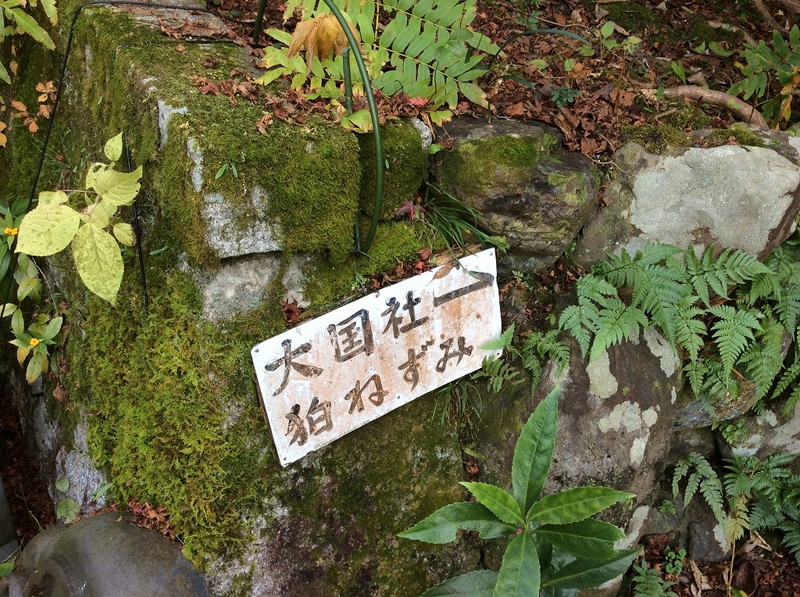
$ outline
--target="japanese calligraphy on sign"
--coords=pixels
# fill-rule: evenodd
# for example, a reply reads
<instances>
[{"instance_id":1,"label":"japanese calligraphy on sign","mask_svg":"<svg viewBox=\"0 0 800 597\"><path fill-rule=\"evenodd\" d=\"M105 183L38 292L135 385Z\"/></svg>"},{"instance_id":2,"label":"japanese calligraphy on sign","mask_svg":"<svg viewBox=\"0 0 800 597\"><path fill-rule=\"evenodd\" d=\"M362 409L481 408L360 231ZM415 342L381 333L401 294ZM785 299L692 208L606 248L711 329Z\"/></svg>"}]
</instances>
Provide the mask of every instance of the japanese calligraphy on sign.
<instances>
[{"instance_id":1,"label":"japanese calligraphy on sign","mask_svg":"<svg viewBox=\"0 0 800 597\"><path fill-rule=\"evenodd\" d=\"M480 368L485 357L495 354L480 347L501 334L501 324L494 248L458 260L458 264L440 267L364 297L257 345L252 351L260 395L282 466L286 465L426 393Z\"/></svg>"}]
</instances>

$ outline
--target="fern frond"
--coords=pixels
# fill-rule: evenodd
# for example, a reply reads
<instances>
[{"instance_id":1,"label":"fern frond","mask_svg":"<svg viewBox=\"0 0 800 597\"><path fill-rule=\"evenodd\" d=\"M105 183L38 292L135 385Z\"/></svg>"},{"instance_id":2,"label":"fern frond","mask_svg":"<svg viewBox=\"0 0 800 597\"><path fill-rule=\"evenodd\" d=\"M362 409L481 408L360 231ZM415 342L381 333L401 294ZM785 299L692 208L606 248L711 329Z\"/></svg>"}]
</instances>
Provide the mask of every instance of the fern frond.
<instances>
[{"instance_id":1,"label":"fern frond","mask_svg":"<svg viewBox=\"0 0 800 597\"><path fill-rule=\"evenodd\" d=\"M600 318L601 308L604 310L612 307L624 306L618 296L616 288L607 281L593 274L588 274L580 279L576 286L578 305L573 305L564 310L559 319L559 328L570 333L577 341L581 349L582 355L586 356L592 343L592 339L601 327Z\"/></svg>"},{"instance_id":2,"label":"fern frond","mask_svg":"<svg viewBox=\"0 0 800 597\"><path fill-rule=\"evenodd\" d=\"M725 520L723 492L723 487L719 477L705 458L700 454L693 452L679 462L673 475L673 493L677 497L679 490L679 484L683 477L688 474L687 485L684 491L684 506L688 505L698 489L719 522L723 525Z\"/></svg>"},{"instance_id":3,"label":"fern frond","mask_svg":"<svg viewBox=\"0 0 800 597\"><path fill-rule=\"evenodd\" d=\"M708 363L707 359L700 359L691 361L685 365L683 370L686 375L693 393L697 396L701 395L702 390L706 385L706 379L709 373Z\"/></svg>"},{"instance_id":4,"label":"fern frond","mask_svg":"<svg viewBox=\"0 0 800 597\"><path fill-rule=\"evenodd\" d=\"M748 501L745 496L739 496L732 505L730 514L723 519L722 524L728 543L732 544L744 535L745 530L749 529L749 518Z\"/></svg>"},{"instance_id":5,"label":"fern frond","mask_svg":"<svg viewBox=\"0 0 800 597\"><path fill-rule=\"evenodd\" d=\"M775 296L776 302L775 309L779 316L781 322L789 330L790 334L794 335L800 315L800 285L794 284L786 287L782 287Z\"/></svg>"},{"instance_id":6,"label":"fern frond","mask_svg":"<svg viewBox=\"0 0 800 597\"><path fill-rule=\"evenodd\" d=\"M772 529L783 523L786 519L785 515L778 509L776 509L770 504L765 501L756 501L751 506L749 519L750 529L757 532L761 532L765 530Z\"/></svg>"},{"instance_id":7,"label":"fern frond","mask_svg":"<svg viewBox=\"0 0 800 597\"><path fill-rule=\"evenodd\" d=\"M707 332L706 325L701 318L707 311L694 305L699 297L693 296L682 298L675 306L675 343L686 350L691 360L696 361L700 350L704 344L704 337Z\"/></svg>"},{"instance_id":8,"label":"fern frond","mask_svg":"<svg viewBox=\"0 0 800 597\"><path fill-rule=\"evenodd\" d=\"M781 524L778 528L785 533L782 540L782 544L786 547L793 556L798 564L800 564L800 524L796 521L792 521Z\"/></svg>"},{"instance_id":9,"label":"fern frond","mask_svg":"<svg viewBox=\"0 0 800 597\"><path fill-rule=\"evenodd\" d=\"M747 253L732 249L725 249L718 257L714 258L714 246L710 245L704 252L702 258L698 259L691 248L685 252L687 272L689 274L690 282L706 305L710 305L709 287L720 297L728 297L728 289L731 285L747 282L759 275L771 275L772 270Z\"/></svg>"},{"instance_id":10,"label":"fern frond","mask_svg":"<svg viewBox=\"0 0 800 597\"><path fill-rule=\"evenodd\" d=\"M598 318L598 329L596 330L589 357L590 361L600 356L611 346L622 343L625 339L638 337L642 328L647 326L649 322L647 317L643 311L632 305L627 306L617 298L617 302L601 311Z\"/></svg>"},{"instance_id":11,"label":"fern frond","mask_svg":"<svg viewBox=\"0 0 800 597\"><path fill-rule=\"evenodd\" d=\"M783 348L785 329L783 325L769 315L761 322L761 332L757 334L756 341L751 344L742 355L740 361L746 365L745 370L748 377L756 386L756 399L758 400L767 395L783 364Z\"/></svg>"},{"instance_id":12,"label":"fern frond","mask_svg":"<svg viewBox=\"0 0 800 597\"><path fill-rule=\"evenodd\" d=\"M761 326L758 320L761 314L752 310L736 309L729 305L720 305L708 309L713 314L719 318L712 326L712 335L717 345L722 362L729 368L733 368L742 353L748 348L749 342L755 340L753 331L761 331Z\"/></svg>"},{"instance_id":13,"label":"fern frond","mask_svg":"<svg viewBox=\"0 0 800 597\"><path fill-rule=\"evenodd\" d=\"M531 376L531 383L534 388L538 384L544 362L550 359L556 363L559 375L569 363L570 357L569 347L564 343L558 340L558 330L553 329L545 333L537 332L531 333L520 350L523 366Z\"/></svg>"}]
</instances>

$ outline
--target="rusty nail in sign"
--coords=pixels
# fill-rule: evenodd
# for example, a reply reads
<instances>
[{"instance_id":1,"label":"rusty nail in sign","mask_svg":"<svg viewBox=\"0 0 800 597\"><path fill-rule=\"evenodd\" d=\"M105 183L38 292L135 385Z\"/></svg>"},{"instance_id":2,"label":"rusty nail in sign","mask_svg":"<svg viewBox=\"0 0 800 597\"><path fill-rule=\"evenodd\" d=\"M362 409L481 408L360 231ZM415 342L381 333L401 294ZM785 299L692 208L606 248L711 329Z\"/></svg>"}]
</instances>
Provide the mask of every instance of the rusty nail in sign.
<instances>
[{"instance_id":1,"label":"rusty nail in sign","mask_svg":"<svg viewBox=\"0 0 800 597\"><path fill-rule=\"evenodd\" d=\"M456 266L446 265L382 289L259 344L251 350L260 395L281 463L285 466L422 395L480 368L485 357L497 355L497 351L482 350L481 346L500 335L501 326L495 251L490 249L461 259Z\"/></svg>"}]
</instances>

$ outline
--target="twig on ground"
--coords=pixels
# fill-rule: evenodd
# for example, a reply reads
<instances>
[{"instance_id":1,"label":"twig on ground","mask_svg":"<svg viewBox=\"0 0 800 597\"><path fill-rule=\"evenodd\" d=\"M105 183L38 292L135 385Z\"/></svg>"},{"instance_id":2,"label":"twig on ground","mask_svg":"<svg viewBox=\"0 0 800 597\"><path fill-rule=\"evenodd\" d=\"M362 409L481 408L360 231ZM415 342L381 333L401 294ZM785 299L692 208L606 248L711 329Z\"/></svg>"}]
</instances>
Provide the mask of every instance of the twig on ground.
<instances>
[{"instance_id":1,"label":"twig on ground","mask_svg":"<svg viewBox=\"0 0 800 597\"><path fill-rule=\"evenodd\" d=\"M783 31L784 29L773 16L768 8L764 4L762 0L753 0L753 4L756 8L761 14L766 22L774 29Z\"/></svg>"},{"instance_id":2,"label":"twig on ground","mask_svg":"<svg viewBox=\"0 0 800 597\"><path fill-rule=\"evenodd\" d=\"M687 85L664 89L663 96L671 98L685 98L701 101L708 104L726 109L741 119L759 128L768 129L769 125L761 113L752 106L740 99L721 91L712 90L692 85ZM657 99L657 89L644 89L640 92L648 99L653 100Z\"/></svg>"},{"instance_id":3,"label":"twig on ground","mask_svg":"<svg viewBox=\"0 0 800 597\"><path fill-rule=\"evenodd\" d=\"M757 45L757 44L753 37L746 31L740 27L731 24L714 21L707 21L707 23L710 27L720 29L737 33L741 35L746 42L752 45Z\"/></svg>"}]
</instances>

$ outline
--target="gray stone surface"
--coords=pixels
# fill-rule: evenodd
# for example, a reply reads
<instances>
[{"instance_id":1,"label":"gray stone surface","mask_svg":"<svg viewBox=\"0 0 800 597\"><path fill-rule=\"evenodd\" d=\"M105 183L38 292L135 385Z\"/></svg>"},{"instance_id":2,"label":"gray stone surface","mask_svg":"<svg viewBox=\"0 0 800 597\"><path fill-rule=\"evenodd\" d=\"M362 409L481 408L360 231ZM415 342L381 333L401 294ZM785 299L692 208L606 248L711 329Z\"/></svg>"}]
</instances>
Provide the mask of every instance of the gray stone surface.
<instances>
[{"instance_id":1,"label":"gray stone surface","mask_svg":"<svg viewBox=\"0 0 800 597\"><path fill-rule=\"evenodd\" d=\"M280 224L268 211L268 194L263 188L256 186L249 193L245 204L233 203L218 193L207 193L204 197L205 202L202 212L206 225L206 241L221 259L259 253L269 253L282 249Z\"/></svg>"},{"instance_id":2,"label":"gray stone surface","mask_svg":"<svg viewBox=\"0 0 800 597\"><path fill-rule=\"evenodd\" d=\"M18 543L15 529L7 501L2 479L0 477L0 562L5 561L18 547Z\"/></svg>"},{"instance_id":3,"label":"gray stone surface","mask_svg":"<svg viewBox=\"0 0 800 597\"><path fill-rule=\"evenodd\" d=\"M446 134L456 139L454 149L436 154L432 166L433 178L455 197L484 214L486 232L506 237L511 248L506 258L510 268L538 271L552 264L565 250L594 212L597 184L591 162L583 156L567 152L561 145L559 132L546 125L497 120L491 121L461 118L446 126Z\"/></svg>"},{"instance_id":4,"label":"gray stone surface","mask_svg":"<svg viewBox=\"0 0 800 597\"><path fill-rule=\"evenodd\" d=\"M555 386L560 386L558 433L553 461L545 494L586 485L601 485L637 494L636 504L649 503L663 472L673 431L674 416L673 393L682 381L677 359L665 359L664 348L667 342L651 329L637 340L613 347L603 356L587 364L582 358L577 345L571 342L571 360L568 368L559 374L552 362L546 367L542 382L536 391L536 403ZM501 413L494 409L482 417L475 449L487 456L486 474L483 479L508 488L514 446L521 426L532 410L526 405L518 411L500 400ZM609 513L614 522L624 527L629 523L630 510ZM513 422L519 417L519 429Z\"/></svg>"},{"instance_id":5,"label":"gray stone surface","mask_svg":"<svg viewBox=\"0 0 800 597\"><path fill-rule=\"evenodd\" d=\"M776 453L800 454L800 402L788 413L784 412L783 404L771 404L760 413L749 412L736 421L737 425L742 425L743 434L729 444L720 436L724 447L723 456L756 456L762 459Z\"/></svg>"},{"instance_id":6,"label":"gray stone surface","mask_svg":"<svg viewBox=\"0 0 800 597\"><path fill-rule=\"evenodd\" d=\"M205 580L183 556L179 548L162 537L158 533L140 528L132 522L130 514L122 512L108 512L84 519L72 525L55 527L39 534L26 546L9 581L10 586L21 589L20 597L31 597L42 594L56 596L96 595L106 597L129 597L133 595L155 597L192 597L209 595Z\"/></svg>"},{"instance_id":7,"label":"gray stone surface","mask_svg":"<svg viewBox=\"0 0 800 597\"><path fill-rule=\"evenodd\" d=\"M728 145L711 148L689 148L671 156L656 156L633 142L618 151L614 158L622 174L605 192L611 203L587 227L573 254L574 262L586 267L624 248L631 254L650 243L657 242L683 247L693 246L703 248L713 243L742 250L763 259L794 230L794 220L800 210L800 167L781 153L796 154L791 147L782 153L772 148Z\"/></svg>"}]
</instances>

